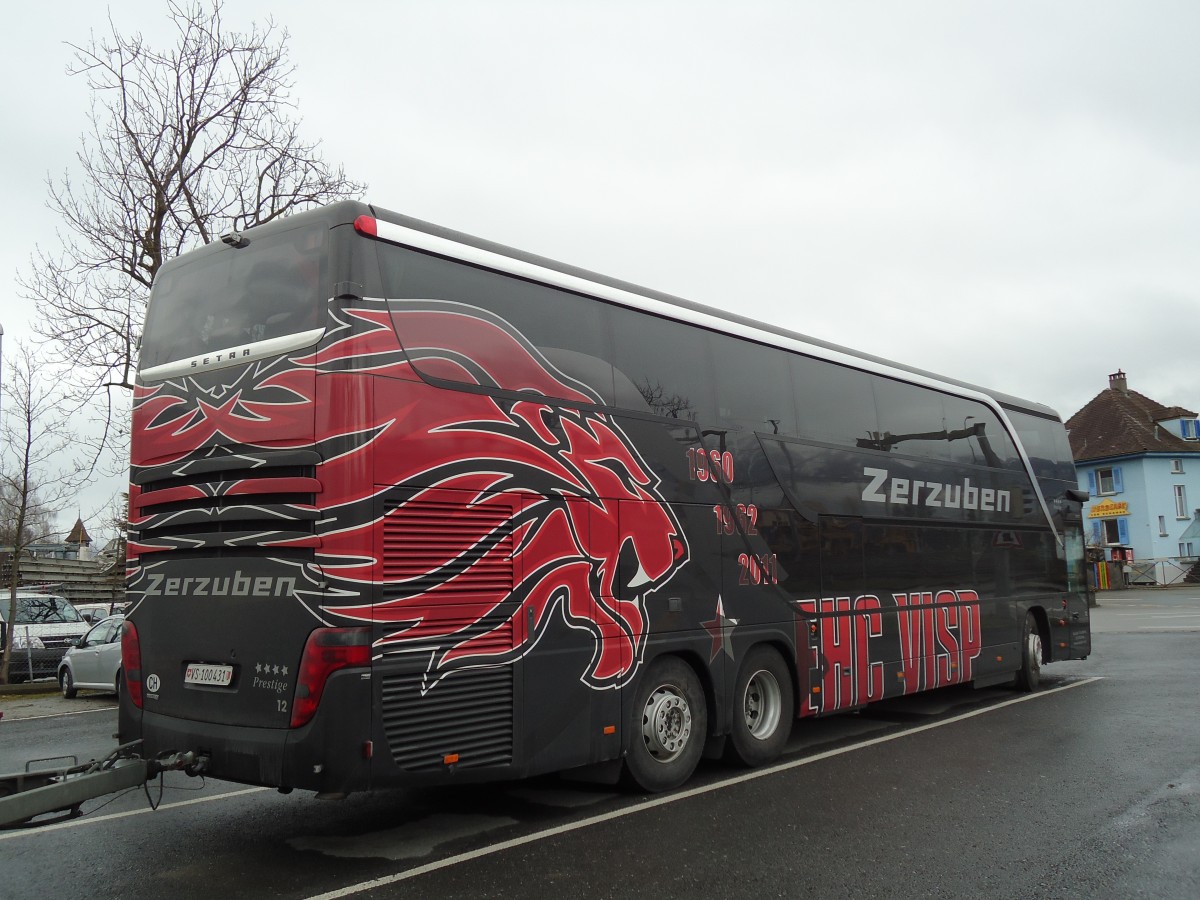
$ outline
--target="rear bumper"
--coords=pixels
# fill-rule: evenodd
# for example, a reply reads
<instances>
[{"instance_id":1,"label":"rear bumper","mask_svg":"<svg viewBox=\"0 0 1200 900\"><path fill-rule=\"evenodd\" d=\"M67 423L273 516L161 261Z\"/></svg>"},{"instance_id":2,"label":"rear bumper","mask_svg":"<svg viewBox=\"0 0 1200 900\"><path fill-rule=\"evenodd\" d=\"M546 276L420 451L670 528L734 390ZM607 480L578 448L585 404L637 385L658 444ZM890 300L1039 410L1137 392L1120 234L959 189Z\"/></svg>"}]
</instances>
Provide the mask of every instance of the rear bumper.
<instances>
[{"instance_id":1,"label":"rear bumper","mask_svg":"<svg viewBox=\"0 0 1200 900\"><path fill-rule=\"evenodd\" d=\"M357 670L344 670L331 675L315 717L301 728L268 728L195 721L136 708L126 693L122 693L119 720L119 738L122 743L142 739L142 757L149 758L177 751L193 751L206 759L202 773L213 778L251 785L328 792L364 791L370 787L370 689Z\"/></svg>"}]
</instances>

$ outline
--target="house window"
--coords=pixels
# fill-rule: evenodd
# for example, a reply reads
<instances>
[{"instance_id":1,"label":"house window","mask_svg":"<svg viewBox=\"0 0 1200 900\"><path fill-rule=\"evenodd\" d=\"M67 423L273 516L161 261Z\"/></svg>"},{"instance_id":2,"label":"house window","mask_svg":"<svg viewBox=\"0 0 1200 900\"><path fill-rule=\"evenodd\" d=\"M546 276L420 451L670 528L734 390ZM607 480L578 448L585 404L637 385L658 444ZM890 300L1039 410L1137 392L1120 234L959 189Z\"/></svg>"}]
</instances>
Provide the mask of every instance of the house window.
<instances>
[{"instance_id":1,"label":"house window","mask_svg":"<svg viewBox=\"0 0 1200 900\"><path fill-rule=\"evenodd\" d=\"M1184 474L1182 459L1171 459L1171 470L1172 474Z\"/></svg>"},{"instance_id":2,"label":"house window","mask_svg":"<svg viewBox=\"0 0 1200 900\"><path fill-rule=\"evenodd\" d=\"M1194 440L1197 436L1197 431L1193 429L1197 426L1194 420L1184 419L1180 421L1181 427L1181 435L1186 440Z\"/></svg>"},{"instance_id":3,"label":"house window","mask_svg":"<svg viewBox=\"0 0 1200 900\"><path fill-rule=\"evenodd\" d=\"M1184 485L1175 485L1174 489L1176 512L1177 519L1185 519L1189 518L1187 511L1186 492Z\"/></svg>"},{"instance_id":4,"label":"house window","mask_svg":"<svg viewBox=\"0 0 1200 900\"><path fill-rule=\"evenodd\" d=\"M1098 481L1099 491L1100 495L1119 493L1123 491L1121 472L1119 468L1105 468L1098 469L1096 473Z\"/></svg>"},{"instance_id":5,"label":"house window","mask_svg":"<svg viewBox=\"0 0 1200 900\"><path fill-rule=\"evenodd\" d=\"M1194 556L1194 546L1193 542L1180 542L1179 547L1179 555L1182 557L1190 557Z\"/></svg>"},{"instance_id":6,"label":"house window","mask_svg":"<svg viewBox=\"0 0 1200 900\"><path fill-rule=\"evenodd\" d=\"M1107 545L1129 545L1128 519L1124 517L1117 518L1103 519L1102 524L1103 543Z\"/></svg>"},{"instance_id":7,"label":"house window","mask_svg":"<svg viewBox=\"0 0 1200 900\"><path fill-rule=\"evenodd\" d=\"M1159 536L1166 536L1168 533L1166 529L1166 520L1165 516L1158 516Z\"/></svg>"}]
</instances>

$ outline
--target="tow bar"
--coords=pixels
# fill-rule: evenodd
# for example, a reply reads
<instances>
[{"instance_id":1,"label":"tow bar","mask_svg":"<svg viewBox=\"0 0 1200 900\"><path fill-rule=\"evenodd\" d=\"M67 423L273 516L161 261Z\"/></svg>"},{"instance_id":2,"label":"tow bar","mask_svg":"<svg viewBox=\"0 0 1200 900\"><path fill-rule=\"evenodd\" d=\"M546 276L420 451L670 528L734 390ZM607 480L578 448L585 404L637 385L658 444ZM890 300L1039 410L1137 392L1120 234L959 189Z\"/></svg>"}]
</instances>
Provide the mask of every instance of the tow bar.
<instances>
[{"instance_id":1,"label":"tow bar","mask_svg":"<svg viewBox=\"0 0 1200 900\"><path fill-rule=\"evenodd\" d=\"M66 767L36 769L31 767L44 760L32 760L21 773L0 774L0 829L19 827L35 827L77 817L82 803L90 799L140 786L165 771L203 768L204 761L191 751L174 753L161 758L146 760L137 755L140 740L118 747L104 759ZM57 818L30 823L33 818L50 813L62 813Z\"/></svg>"}]
</instances>

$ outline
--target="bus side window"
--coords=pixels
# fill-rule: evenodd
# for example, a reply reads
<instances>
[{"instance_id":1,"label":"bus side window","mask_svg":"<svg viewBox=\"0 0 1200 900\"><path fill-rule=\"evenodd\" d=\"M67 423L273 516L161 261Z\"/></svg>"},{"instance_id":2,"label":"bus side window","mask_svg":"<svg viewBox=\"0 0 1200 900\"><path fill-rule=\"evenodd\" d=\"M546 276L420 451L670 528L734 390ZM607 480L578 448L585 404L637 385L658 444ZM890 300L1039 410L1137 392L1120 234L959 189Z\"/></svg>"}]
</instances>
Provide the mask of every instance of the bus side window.
<instances>
[{"instance_id":1,"label":"bus side window","mask_svg":"<svg viewBox=\"0 0 1200 900\"><path fill-rule=\"evenodd\" d=\"M790 365L797 410L797 434L802 438L845 446L859 446L858 441L869 440L879 428L870 378L865 372L801 355L790 355Z\"/></svg>"},{"instance_id":2,"label":"bus side window","mask_svg":"<svg viewBox=\"0 0 1200 900\"><path fill-rule=\"evenodd\" d=\"M706 332L634 310L611 307L614 367L618 371L616 405L630 410L647 410L659 416L711 423L716 420L713 392L713 367Z\"/></svg>"},{"instance_id":3,"label":"bus side window","mask_svg":"<svg viewBox=\"0 0 1200 900\"><path fill-rule=\"evenodd\" d=\"M718 424L746 431L754 431L772 434L795 434L795 423L793 389L787 366L787 354L777 349L769 348L741 339L710 333L712 357L717 367L717 376L715 380Z\"/></svg>"},{"instance_id":4,"label":"bus side window","mask_svg":"<svg viewBox=\"0 0 1200 900\"><path fill-rule=\"evenodd\" d=\"M876 409L879 419L879 445L876 449L907 455L943 460L949 459L951 439L957 437L962 438L961 423L948 421L942 392L878 376L872 379Z\"/></svg>"}]
</instances>

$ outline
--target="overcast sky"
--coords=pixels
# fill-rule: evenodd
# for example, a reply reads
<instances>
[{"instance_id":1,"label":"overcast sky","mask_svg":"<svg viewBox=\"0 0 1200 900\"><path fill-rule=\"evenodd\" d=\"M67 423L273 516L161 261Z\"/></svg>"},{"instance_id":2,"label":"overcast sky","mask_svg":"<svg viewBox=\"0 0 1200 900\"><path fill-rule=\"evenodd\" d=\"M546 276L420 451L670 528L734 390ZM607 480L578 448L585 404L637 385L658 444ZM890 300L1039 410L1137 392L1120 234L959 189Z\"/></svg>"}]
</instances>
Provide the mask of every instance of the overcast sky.
<instances>
[{"instance_id":1,"label":"overcast sky","mask_svg":"<svg viewBox=\"0 0 1200 900\"><path fill-rule=\"evenodd\" d=\"M1067 418L1107 385L1108 374L1122 368L1133 388L1161 402L1200 410L1200 9L1196 2L960 2L752 2L529 2L238 0L225 8L226 27L242 28L271 14L288 29L305 136L323 139L325 156L370 185L367 200L419 218L856 348L1048 404ZM55 223L45 208L45 177L71 170L89 100L84 82L63 74L73 43L106 26L102 3L64 0L5 9L8 40L0 63L1 169L6 187L0 247L0 315L5 344L27 335L36 308L16 298L13 277L36 243L55 246ZM118 26L160 44L171 37L163 0L120 0L109 7ZM86 514L120 485L114 480L92 487L79 506Z\"/></svg>"}]
</instances>

